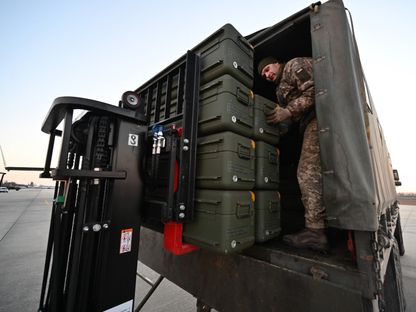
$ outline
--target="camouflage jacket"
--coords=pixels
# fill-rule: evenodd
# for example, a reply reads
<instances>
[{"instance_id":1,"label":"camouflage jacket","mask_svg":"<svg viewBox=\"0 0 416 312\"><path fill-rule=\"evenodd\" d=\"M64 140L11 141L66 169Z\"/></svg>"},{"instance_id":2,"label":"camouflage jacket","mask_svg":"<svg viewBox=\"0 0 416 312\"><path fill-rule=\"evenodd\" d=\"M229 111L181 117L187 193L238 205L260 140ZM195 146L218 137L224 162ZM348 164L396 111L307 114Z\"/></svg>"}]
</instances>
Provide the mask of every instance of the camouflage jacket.
<instances>
[{"instance_id":1,"label":"camouflage jacket","mask_svg":"<svg viewBox=\"0 0 416 312\"><path fill-rule=\"evenodd\" d=\"M307 57L298 57L291 60L285 64L281 77L276 78L276 93L279 105L287 108L291 112L293 121L299 121L304 115L309 113L314 107L314 95L315 91L314 86L312 59Z\"/></svg>"}]
</instances>

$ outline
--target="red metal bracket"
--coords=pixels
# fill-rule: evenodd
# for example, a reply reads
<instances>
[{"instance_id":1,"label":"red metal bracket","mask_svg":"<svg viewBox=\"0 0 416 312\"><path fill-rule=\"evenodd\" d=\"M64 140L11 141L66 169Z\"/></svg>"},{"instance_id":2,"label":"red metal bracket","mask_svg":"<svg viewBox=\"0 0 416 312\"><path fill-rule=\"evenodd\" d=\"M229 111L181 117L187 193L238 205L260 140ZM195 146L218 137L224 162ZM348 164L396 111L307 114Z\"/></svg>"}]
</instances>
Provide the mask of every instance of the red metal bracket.
<instances>
[{"instance_id":1,"label":"red metal bracket","mask_svg":"<svg viewBox=\"0 0 416 312\"><path fill-rule=\"evenodd\" d=\"M354 240L353 236L353 232L350 230L346 233L348 233L347 246L348 251L350 252L354 261L356 260L356 254Z\"/></svg>"},{"instance_id":2,"label":"red metal bracket","mask_svg":"<svg viewBox=\"0 0 416 312\"><path fill-rule=\"evenodd\" d=\"M164 248L168 251L176 255L180 255L188 253L200 248L196 246L182 242L183 224L171 221L172 222L165 223L164 228Z\"/></svg>"}]
</instances>

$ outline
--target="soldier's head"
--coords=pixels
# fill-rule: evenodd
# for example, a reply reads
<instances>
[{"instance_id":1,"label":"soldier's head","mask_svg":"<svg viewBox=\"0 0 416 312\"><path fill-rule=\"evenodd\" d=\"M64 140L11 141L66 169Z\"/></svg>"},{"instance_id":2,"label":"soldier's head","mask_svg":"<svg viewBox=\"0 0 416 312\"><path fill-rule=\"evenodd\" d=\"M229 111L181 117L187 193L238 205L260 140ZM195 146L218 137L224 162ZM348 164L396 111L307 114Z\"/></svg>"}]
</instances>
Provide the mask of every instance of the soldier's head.
<instances>
[{"instance_id":1,"label":"soldier's head","mask_svg":"<svg viewBox=\"0 0 416 312\"><path fill-rule=\"evenodd\" d=\"M280 65L278 62L278 60L273 57L269 56L263 59L258 63L258 67L257 67L259 75L261 76L265 79L272 82L276 79L277 75Z\"/></svg>"}]
</instances>

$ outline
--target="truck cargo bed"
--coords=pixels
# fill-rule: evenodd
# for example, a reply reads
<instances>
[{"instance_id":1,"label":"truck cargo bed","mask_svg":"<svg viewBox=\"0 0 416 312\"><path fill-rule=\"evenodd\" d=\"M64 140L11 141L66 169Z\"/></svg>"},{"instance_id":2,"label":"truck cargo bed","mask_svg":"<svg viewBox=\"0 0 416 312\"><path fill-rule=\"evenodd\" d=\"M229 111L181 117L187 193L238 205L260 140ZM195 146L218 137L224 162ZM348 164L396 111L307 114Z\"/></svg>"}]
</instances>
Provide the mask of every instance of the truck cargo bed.
<instances>
[{"instance_id":1,"label":"truck cargo bed","mask_svg":"<svg viewBox=\"0 0 416 312\"><path fill-rule=\"evenodd\" d=\"M179 256L163 251L163 235L159 233L142 227L139 256L140 261L210 306L220 311L309 311L312 306L320 311L362 311L364 302L362 297L366 294L368 287L364 273L359 272L345 252L345 248L334 246L329 254L321 254L304 250L295 250L283 244L277 239L251 247L241 254L229 255L225 256L202 250ZM306 306L304 300L312 301ZM348 306L339 302L349 302ZM297 287L289 287L295 283Z\"/></svg>"}]
</instances>

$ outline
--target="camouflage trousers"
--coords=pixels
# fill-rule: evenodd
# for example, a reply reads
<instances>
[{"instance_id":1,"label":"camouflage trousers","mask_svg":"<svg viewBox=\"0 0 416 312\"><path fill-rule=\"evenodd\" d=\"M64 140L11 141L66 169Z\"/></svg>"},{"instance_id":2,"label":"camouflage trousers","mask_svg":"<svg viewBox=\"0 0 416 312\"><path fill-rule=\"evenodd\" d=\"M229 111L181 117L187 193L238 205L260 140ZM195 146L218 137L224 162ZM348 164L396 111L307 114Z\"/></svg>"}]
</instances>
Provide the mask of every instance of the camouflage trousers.
<instances>
[{"instance_id":1,"label":"camouflage trousers","mask_svg":"<svg viewBox=\"0 0 416 312\"><path fill-rule=\"evenodd\" d=\"M307 126L305 130L301 154L297 171L297 176L302 196L302 202L305 208L305 227L313 229L323 229L325 226L325 208L323 207L322 196L322 180L320 156L320 151L316 118L314 118Z\"/></svg>"}]
</instances>

